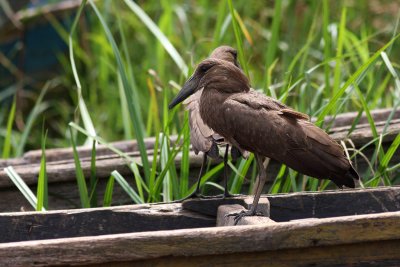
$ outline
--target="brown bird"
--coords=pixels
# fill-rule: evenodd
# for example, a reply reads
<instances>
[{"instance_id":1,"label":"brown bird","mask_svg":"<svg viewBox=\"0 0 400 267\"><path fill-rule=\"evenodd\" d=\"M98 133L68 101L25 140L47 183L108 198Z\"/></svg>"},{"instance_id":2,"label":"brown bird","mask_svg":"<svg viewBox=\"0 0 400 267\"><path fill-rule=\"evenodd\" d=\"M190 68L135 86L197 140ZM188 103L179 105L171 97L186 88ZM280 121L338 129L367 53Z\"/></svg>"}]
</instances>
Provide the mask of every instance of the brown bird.
<instances>
[{"instance_id":1,"label":"brown bird","mask_svg":"<svg viewBox=\"0 0 400 267\"><path fill-rule=\"evenodd\" d=\"M173 107L198 90L203 89L200 100L200 116L207 125L231 144L243 150L247 150L254 153L259 169L259 175L252 207L250 210L236 214L235 220L236 224L241 217L255 215L258 202L264 185L266 181L266 171L262 164L266 156L273 159L303 174L320 179L331 179L340 189L344 186L355 188L354 178L358 180L359 176L345 155L342 147L333 140L321 129L310 122L308 116L292 109L276 100L250 89L249 81L240 68L229 62L222 60L209 58L199 64L194 73L185 84L174 100L170 103L169 108Z\"/></svg>"},{"instance_id":2,"label":"brown bird","mask_svg":"<svg viewBox=\"0 0 400 267\"><path fill-rule=\"evenodd\" d=\"M219 158L219 152L218 145L225 145L224 166L224 192L223 196L226 197L231 196L228 189L228 184L227 163L229 148L229 144L224 142L224 138L217 134L209 127L205 124L200 115L200 98L203 90L200 89L186 99L183 103L189 112L190 139L192 147L195 153L203 152L203 159L199 175L197 181L197 186L194 193L184 198L185 199L193 197L205 197L200 195L200 185L203 172L207 160L207 156L211 158ZM237 50L228 46L220 46L212 52L209 58L213 58L227 61L238 67L241 67L237 61ZM238 158L242 153L236 148L232 146L231 151L233 159Z\"/></svg>"}]
</instances>

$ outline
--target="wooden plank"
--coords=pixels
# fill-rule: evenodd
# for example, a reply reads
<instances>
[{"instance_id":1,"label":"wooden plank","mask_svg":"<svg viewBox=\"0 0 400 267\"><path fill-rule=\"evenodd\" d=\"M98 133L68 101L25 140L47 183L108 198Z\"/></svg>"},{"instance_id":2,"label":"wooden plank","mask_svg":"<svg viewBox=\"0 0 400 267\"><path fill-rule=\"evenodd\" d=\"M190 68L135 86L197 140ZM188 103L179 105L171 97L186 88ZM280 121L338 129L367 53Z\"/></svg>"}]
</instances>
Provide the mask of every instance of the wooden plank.
<instances>
[{"instance_id":1,"label":"wooden plank","mask_svg":"<svg viewBox=\"0 0 400 267\"><path fill-rule=\"evenodd\" d=\"M348 133L350 126L339 127L331 129L329 133L332 138L337 141L349 139L358 147L359 147L373 140L373 136L368 124L362 124L357 127L349 136ZM397 120L392 120L389 124L385 134L382 139L382 142L392 142L396 137L399 132L400 134L400 119L395 119ZM382 134L385 127L386 121L385 121L375 123L376 129L378 134Z\"/></svg>"},{"instance_id":2,"label":"wooden plank","mask_svg":"<svg viewBox=\"0 0 400 267\"><path fill-rule=\"evenodd\" d=\"M49 210L76 209L81 208L81 203L76 181L70 181L72 182L54 183L50 184L49 191ZM0 206L0 213L20 211L34 211L34 209L16 187L10 188L0 190L1 197ZM132 200L126 193L118 183L115 183L113 193L112 206L127 205L133 204ZM107 182L107 179L100 179L97 184L98 201L98 205L102 205ZM38 188L30 186L32 191L36 192Z\"/></svg>"},{"instance_id":3,"label":"wooden plank","mask_svg":"<svg viewBox=\"0 0 400 267\"><path fill-rule=\"evenodd\" d=\"M252 252L223 254L219 255L195 256L188 257L186 256L169 256L152 259L133 261L98 263L95 266L102 267L132 267L153 266L164 267L187 266L199 267L208 266L230 266L234 267L251 266L282 267L304 266L335 267L343 267L347 266L358 267L398 267L400 264L400 240L388 240L390 241L369 242L357 244L352 244L318 247L310 247L298 249L285 249L273 251ZM83 265L86 266L93 266L95 265Z\"/></svg>"},{"instance_id":4,"label":"wooden plank","mask_svg":"<svg viewBox=\"0 0 400 267\"><path fill-rule=\"evenodd\" d=\"M275 221L279 222L307 218L320 218L344 216L394 211L400 211L400 186L393 186L391 187L383 187L363 189L357 189L335 190L319 192L306 192L285 194L263 195L262 198L267 197L270 204L270 218ZM247 196L240 196L240 197L221 199L217 198L209 199L194 199L182 202L182 208L210 216L215 216L217 212L218 207L222 205L229 205L238 204L243 206L247 205L242 201L246 198L252 200Z\"/></svg>"},{"instance_id":5,"label":"wooden plank","mask_svg":"<svg viewBox=\"0 0 400 267\"><path fill-rule=\"evenodd\" d=\"M268 225L235 226L148 232L83 237L35 241L28 241L0 244L0 257L4 265L23 266L64 265L82 265L112 262L141 260L165 257L184 257L218 255L224 255L236 253L260 253L266 251L276 251L280 250L318 248L325 249L330 246L354 245L358 246L362 243L389 244L383 241L395 241L390 244L399 244L400 234L400 212L390 212L386 213L310 220L299 222L286 222ZM331 256L331 260L340 260L341 253L338 258ZM389 250L398 254L398 248ZM386 251L381 254L388 255Z\"/></svg>"},{"instance_id":6,"label":"wooden plank","mask_svg":"<svg viewBox=\"0 0 400 267\"><path fill-rule=\"evenodd\" d=\"M181 228L208 227L216 225L217 210L219 206L237 204L249 208L253 199L246 196L224 199L208 199L204 200L194 199L180 203L135 205L105 208L68 210L41 212L21 212L0 214L0 242L6 242L63 237L70 237L88 235L102 235L106 234ZM400 187L385 187L366 190L331 191L314 193L310 192L275 195L264 195L261 199L260 211L267 215L269 213L272 220L279 222L302 219L335 217L362 214L370 214L391 211L400 211ZM268 200L270 204L270 212L268 208Z\"/></svg>"},{"instance_id":7,"label":"wooden plank","mask_svg":"<svg viewBox=\"0 0 400 267\"><path fill-rule=\"evenodd\" d=\"M346 113L339 114L336 116L326 116L324 119L324 125L331 125L332 128L352 125L353 122L358 114L358 112L348 112ZM386 122L389 116L393 110L392 108L386 108L384 109L377 109L371 111L371 115L375 122ZM358 123L359 124L369 124L369 123L364 111ZM400 119L400 110L395 110L394 114L392 119ZM317 118L312 118L312 121L315 122Z\"/></svg>"},{"instance_id":8,"label":"wooden plank","mask_svg":"<svg viewBox=\"0 0 400 267\"><path fill-rule=\"evenodd\" d=\"M322 218L363 214L367 214L381 212L400 211L400 186L394 186L392 187L383 187L364 189L354 189L330 191L318 192L309 192L272 195L268 196L271 207L271 219L279 222L307 218Z\"/></svg>"},{"instance_id":9,"label":"wooden plank","mask_svg":"<svg viewBox=\"0 0 400 267\"><path fill-rule=\"evenodd\" d=\"M64 160L62 161L57 161L49 162L46 167L49 183L72 181L76 180L76 170L74 160ZM114 154L110 156L101 156L96 159L96 173L98 178L108 178L113 170L117 170L123 175L133 174L129 168L126 160ZM34 163L30 164L19 164L13 167L18 174L24 179L25 183L29 185L36 184L40 167L40 163ZM4 170L5 169L0 169L0 188L9 187L14 186L12 182L8 177ZM81 158L81 164L85 177L90 177L90 169L91 163L89 158ZM196 155L191 151L190 158L190 165L195 168L201 166L202 159L202 155ZM179 154L175 159L175 164L178 169L180 168L181 157ZM134 157L134 160L140 164L141 160L139 156ZM149 157L150 165L154 157ZM222 160L216 159L214 164Z\"/></svg>"},{"instance_id":10,"label":"wooden plank","mask_svg":"<svg viewBox=\"0 0 400 267\"><path fill-rule=\"evenodd\" d=\"M86 236L93 236L123 233L179 229L205 227L210 227L215 226L215 218L188 211L182 211L180 204L145 204L106 208L82 209L41 212L5 213L0 214L0 243L60 238Z\"/></svg>"}]
</instances>

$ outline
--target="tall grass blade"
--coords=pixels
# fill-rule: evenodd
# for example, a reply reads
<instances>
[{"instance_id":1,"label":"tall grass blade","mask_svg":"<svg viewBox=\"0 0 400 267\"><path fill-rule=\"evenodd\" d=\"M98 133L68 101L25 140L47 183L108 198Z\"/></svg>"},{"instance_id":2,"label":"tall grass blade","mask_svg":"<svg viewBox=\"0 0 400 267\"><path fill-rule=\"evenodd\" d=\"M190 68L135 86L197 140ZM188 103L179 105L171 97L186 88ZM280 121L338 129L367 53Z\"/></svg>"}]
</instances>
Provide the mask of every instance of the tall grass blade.
<instances>
[{"instance_id":1,"label":"tall grass blade","mask_svg":"<svg viewBox=\"0 0 400 267\"><path fill-rule=\"evenodd\" d=\"M19 176L13 168L14 167L9 166L4 169L4 171L9 177L28 201L33 208L36 209L37 205L37 199L33 192L30 189L26 184L23 179ZM42 212L46 209L42 208Z\"/></svg>"},{"instance_id":2,"label":"tall grass blade","mask_svg":"<svg viewBox=\"0 0 400 267\"><path fill-rule=\"evenodd\" d=\"M343 45L345 36L346 26L346 14L347 10L345 6L342 10L342 12L340 22L338 40L337 39L336 59L334 71L333 85L332 96L334 96L339 89L340 87L341 79L342 63Z\"/></svg>"},{"instance_id":3,"label":"tall grass blade","mask_svg":"<svg viewBox=\"0 0 400 267\"><path fill-rule=\"evenodd\" d=\"M50 87L55 85L54 81L49 81L45 83L45 84L41 90L41 91L32 110L29 115L24 129L16 149L16 156L21 156L32 128L35 121L40 114L49 107L49 105L42 102L44 96L47 92Z\"/></svg>"},{"instance_id":4,"label":"tall grass blade","mask_svg":"<svg viewBox=\"0 0 400 267\"><path fill-rule=\"evenodd\" d=\"M96 131L85 103L82 94L82 88L77 69L74 56L73 35L77 26L79 19L87 1L83 0L77 12L72 25L71 28L68 40L69 44L69 54L71 65L72 71L75 81L77 87L78 97L78 104L80 112L85 128L90 134L92 136L96 135Z\"/></svg>"},{"instance_id":5,"label":"tall grass blade","mask_svg":"<svg viewBox=\"0 0 400 267\"><path fill-rule=\"evenodd\" d=\"M150 176L150 167L148 159L147 150L144 141L144 125L142 119L140 118L139 99L134 98L133 91L130 85L125 71L120 53L117 45L114 39L110 30L96 6L93 1L89 0L89 1L99 20L105 32L107 38L112 48L117 62L118 70L119 74L120 74L127 99L130 115L134 126L136 138L138 143L139 150L141 155L143 169L147 182Z\"/></svg>"},{"instance_id":6,"label":"tall grass blade","mask_svg":"<svg viewBox=\"0 0 400 267\"><path fill-rule=\"evenodd\" d=\"M207 183L207 182L224 168L224 163L222 162L211 169L202 176L201 183L200 185L202 186ZM188 194L193 194L191 193L195 192L197 184L195 184L191 186L188 192Z\"/></svg>"},{"instance_id":7,"label":"tall grass blade","mask_svg":"<svg viewBox=\"0 0 400 267\"><path fill-rule=\"evenodd\" d=\"M43 208L47 210L48 208L48 180L46 168L46 152L45 147L47 136L47 129L44 135L44 137L42 133L41 147L42 154L41 156L40 167L37 185L37 205L36 210L40 212ZM44 122L43 124L43 128L42 132L43 132L44 128Z\"/></svg>"},{"instance_id":8,"label":"tall grass blade","mask_svg":"<svg viewBox=\"0 0 400 267\"><path fill-rule=\"evenodd\" d=\"M75 167L76 176L78 187L80 197L81 205L82 208L90 208L90 203L88 195L88 192L84 175L83 170L81 166L79 156L77 151L73 133L71 128L70 127L71 142L72 144Z\"/></svg>"},{"instance_id":9,"label":"tall grass blade","mask_svg":"<svg viewBox=\"0 0 400 267\"><path fill-rule=\"evenodd\" d=\"M331 99L328 104L321 112L318 116L317 121L317 125L321 125L325 116L335 107L339 99L344 93L348 87L357 81L358 83L360 82L359 77L365 74L365 73L369 68L373 66L377 58L380 56L381 52L385 51L395 40L397 40L400 35L400 34L398 34L370 57L366 63L365 63L357 69Z\"/></svg>"},{"instance_id":10,"label":"tall grass blade","mask_svg":"<svg viewBox=\"0 0 400 267\"><path fill-rule=\"evenodd\" d=\"M115 170L111 174L124 190L136 204L140 204L144 203L140 196L136 193L136 192L128 183L125 179L119 172Z\"/></svg>"},{"instance_id":11,"label":"tall grass blade","mask_svg":"<svg viewBox=\"0 0 400 267\"><path fill-rule=\"evenodd\" d=\"M7 124L6 133L4 141L3 149L2 158L5 159L10 157L11 148L12 128L15 116L16 106L16 97L14 97L14 98L9 115L8 116Z\"/></svg>"},{"instance_id":12,"label":"tall grass blade","mask_svg":"<svg viewBox=\"0 0 400 267\"><path fill-rule=\"evenodd\" d=\"M188 68L184 61L180 55L175 48L164 34L158 27L144 11L134 1L130 0L124 0L128 7L133 11L160 42L180 69L183 75L187 78L188 72Z\"/></svg>"},{"instance_id":13,"label":"tall grass blade","mask_svg":"<svg viewBox=\"0 0 400 267\"><path fill-rule=\"evenodd\" d=\"M230 8L230 14L232 18L232 24L236 41L236 43L238 51L239 60L242 67L247 77L249 77L249 72L247 64L247 62L245 59L243 45L242 37L241 35L240 28L236 19L235 15L235 11L236 11L233 6L232 0L228 0L229 10Z\"/></svg>"},{"instance_id":14,"label":"tall grass blade","mask_svg":"<svg viewBox=\"0 0 400 267\"><path fill-rule=\"evenodd\" d=\"M273 61L275 60L276 53L278 49L279 39L279 32L282 16L282 0L276 0L275 3L273 19L271 29L271 38L269 42L268 43L266 57L265 68L268 69ZM266 81L265 84L269 84L272 82L270 81ZM267 74L266 77L268 77Z\"/></svg>"},{"instance_id":15,"label":"tall grass blade","mask_svg":"<svg viewBox=\"0 0 400 267\"><path fill-rule=\"evenodd\" d=\"M164 202L168 202L172 200L173 198L172 193L173 195L172 188L172 184L171 186L172 180L171 173L167 165L169 157L170 157L169 153L168 140L164 133L160 133L161 146L160 157L161 169L165 169L169 170L167 171L163 180L163 200Z\"/></svg>"},{"instance_id":16,"label":"tall grass blade","mask_svg":"<svg viewBox=\"0 0 400 267\"><path fill-rule=\"evenodd\" d=\"M390 161L398 149L400 145L400 134L397 134L396 138L394 140L385 154L383 158L380 163L379 170L382 173L388 166Z\"/></svg>"},{"instance_id":17,"label":"tall grass blade","mask_svg":"<svg viewBox=\"0 0 400 267\"><path fill-rule=\"evenodd\" d=\"M330 59L331 57L331 46L332 48L331 40L328 28L329 26L329 11L328 0L323 0L323 30L324 50L324 57L325 61ZM325 88L326 95L328 95L330 91L331 85L330 87L330 82L331 70L329 64L325 64L324 67Z\"/></svg>"},{"instance_id":18,"label":"tall grass blade","mask_svg":"<svg viewBox=\"0 0 400 267\"><path fill-rule=\"evenodd\" d=\"M250 154L249 158L246 160L247 159L242 159L240 162L238 169L238 173L235 173L232 184L230 188L230 192L234 194L236 194L240 193L240 190L242 186L244 179L249 169L254 158L254 154Z\"/></svg>"},{"instance_id":19,"label":"tall grass blade","mask_svg":"<svg viewBox=\"0 0 400 267\"><path fill-rule=\"evenodd\" d=\"M90 176L90 184L89 188L90 196L90 206L92 207L96 207L98 206L97 201L97 191L96 187L97 187L98 180L96 172L96 142L94 139L93 141L91 153L91 157Z\"/></svg>"},{"instance_id":20,"label":"tall grass blade","mask_svg":"<svg viewBox=\"0 0 400 267\"><path fill-rule=\"evenodd\" d=\"M213 40L213 47L217 47L218 46L220 42L222 37L222 33L223 23L226 16L226 11L227 3L224 1L219 1L218 6L217 21L214 29Z\"/></svg>"},{"instance_id":21,"label":"tall grass blade","mask_svg":"<svg viewBox=\"0 0 400 267\"><path fill-rule=\"evenodd\" d=\"M180 197L182 197L187 193L188 187L189 175L190 165L189 167L190 161L189 155L190 151L190 142L184 142L183 146L182 147L182 155L181 162L180 177L179 182L180 180L179 190L180 188ZM187 125L183 128L183 132L184 140L189 139L190 139L190 130L188 124L185 124ZM185 112L184 120L187 121L189 118L189 113Z\"/></svg>"},{"instance_id":22,"label":"tall grass blade","mask_svg":"<svg viewBox=\"0 0 400 267\"><path fill-rule=\"evenodd\" d=\"M144 202L144 198L143 187L145 187L145 185L142 177L139 171L138 166L138 165L133 162L129 164L130 168L132 171L134 175L136 185L138 189L139 195L140 198L142 202Z\"/></svg>"},{"instance_id":23,"label":"tall grass blade","mask_svg":"<svg viewBox=\"0 0 400 267\"><path fill-rule=\"evenodd\" d=\"M113 191L114 187L114 176L111 175L107 183L104 195L103 203L103 207L107 207L111 206L112 200Z\"/></svg>"}]
</instances>

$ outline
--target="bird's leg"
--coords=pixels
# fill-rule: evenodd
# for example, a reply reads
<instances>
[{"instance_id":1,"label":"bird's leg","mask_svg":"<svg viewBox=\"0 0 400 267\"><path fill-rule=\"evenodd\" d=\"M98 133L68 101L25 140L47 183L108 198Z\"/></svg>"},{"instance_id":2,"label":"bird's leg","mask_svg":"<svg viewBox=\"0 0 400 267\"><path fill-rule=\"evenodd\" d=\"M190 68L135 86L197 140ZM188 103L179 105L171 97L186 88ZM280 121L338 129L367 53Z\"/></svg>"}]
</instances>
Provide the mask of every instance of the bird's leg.
<instances>
[{"instance_id":1,"label":"bird's leg","mask_svg":"<svg viewBox=\"0 0 400 267\"><path fill-rule=\"evenodd\" d=\"M203 159L199 174L197 181L196 191L194 192L196 196L201 196L200 193L200 189L201 179L203 175L204 169L207 162L207 154L205 153L203 153Z\"/></svg>"},{"instance_id":2,"label":"bird's leg","mask_svg":"<svg viewBox=\"0 0 400 267\"><path fill-rule=\"evenodd\" d=\"M204 198L218 198L222 197L223 198L230 197L234 197L235 195L229 193L228 184L228 162L229 148L229 144L227 144L226 147L223 160L224 166L224 178L224 192L222 195L212 196L201 196Z\"/></svg>"},{"instance_id":3,"label":"bird's leg","mask_svg":"<svg viewBox=\"0 0 400 267\"><path fill-rule=\"evenodd\" d=\"M228 162L229 148L229 144L227 144L226 147L223 160L224 166L224 178L224 192L222 195L210 196L200 196L203 198L208 198L210 199L215 198L221 198L232 197L235 195L230 194L228 188Z\"/></svg>"},{"instance_id":4,"label":"bird's leg","mask_svg":"<svg viewBox=\"0 0 400 267\"><path fill-rule=\"evenodd\" d=\"M229 193L228 184L228 160L229 144L228 145L227 143L226 148L223 161L224 161L224 193L223 197L232 197L233 195Z\"/></svg>"},{"instance_id":5,"label":"bird's leg","mask_svg":"<svg viewBox=\"0 0 400 267\"><path fill-rule=\"evenodd\" d=\"M203 153L203 159L199 174L197 181L197 183L196 190L191 194L181 199L172 202L181 202L188 199L199 197L200 198L201 198L205 197L200 194L200 189L201 179L203 175L204 169L207 162L207 154L205 153Z\"/></svg>"},{"instance_id":6,"label":"bird's leg","mask_svg":"<svg viewBox=\"0 0 400 267\"><path fill-rule=\"evenodd\" d=\"M256 211L261 194L266 181L266 171L263 163L265 158L257 154L255 154L256 159L259 171L259 176L257 180L256 189L254 198L251 209L250 210L242 211L238 213L233 213L226 215L229 216L234 216L234 225L236 225L240 220L242 218L246 216L252 216L257 215Z\"/></svg>"}]
</instances>

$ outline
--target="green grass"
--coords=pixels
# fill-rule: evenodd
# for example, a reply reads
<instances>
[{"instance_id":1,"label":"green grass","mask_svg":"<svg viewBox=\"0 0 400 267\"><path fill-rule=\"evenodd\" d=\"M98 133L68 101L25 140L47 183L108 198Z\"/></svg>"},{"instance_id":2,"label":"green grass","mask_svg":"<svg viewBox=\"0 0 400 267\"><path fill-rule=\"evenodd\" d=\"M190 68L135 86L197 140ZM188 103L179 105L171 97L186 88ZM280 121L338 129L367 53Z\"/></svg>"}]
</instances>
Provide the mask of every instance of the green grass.
<instances>
[{"instance_id":1,"label":"green grass","mask_svg":"<svg viewBox=\"0 0 400 267\"><path fill-rule=\"evenodd\" d=\"M332 126L322 124L326 116L348 111L365 112L375 139L367 146L355 149L347 143L347 152L351 158L362 157L371 168L362 175L365 186L390 185L400 183L399 163L392 160L399 147L399 136L395 139L387 150L382 148L382 136L377 133L376 126L370 114L374 108L400 107L398 17L391 15L391 1L381 1L380 11L376 11L367 1L356 1L349 6L346 1L238 1L229 0L216 2L211 0L197 1L143 1L139 4L130 0L118 1L90 1L83 1L69 28L64 28L51 14L47 19L69 46L69 55L58 55L64 73L37 87L32 97L27 100L32 108L21 110L17 101L8 101L0 109L0 148L3 158L20 156L27 150L40 147L43 134L39 125L46 111L45 129L48 129L45 148L103 144L122 157L132 172L129 176L123 177L116 171L111 173L102 205L108 206L112 204L115 181L120 184L135 203L168 201L181 198L194 191L195 185L189 184L189 139L188 116L180 106L169 111L167 105L197 64L219 45L226 44L238 48L240 65L251 80L252 87L276 98L298 110L317 118L317 125L328 129ZM267 191L275 193L333 188L329 183L303 176L283 166ZM229 185L232 193L249 192L257 174L254 162L251 158L230 164L231 174ZM82 207L98 206L97 181L95 169L96 150L92 149L91 176L84 178L77 153L74 152ZM110 145L111 141L137 138L141 158L140 163ZM203 191L220 190L216 178L222 176L222 164L208 169L202 180ZM144 137L156 136L155 151L159 151L150 163L145 146ZM11 86L0 93L0 102L13 97L17 86ZM174 163L178 154L182 159L180 169L176 169ZM178 134L178 141L172 146L168 137ZM370 148L374 149L373 155L367 159L363 153ZM15 67L7 63L7 67L15 73ZM393 118L389 116L385 129ZM10 169L10 176L17 177Z\"/></svg>"}]
</instances>

